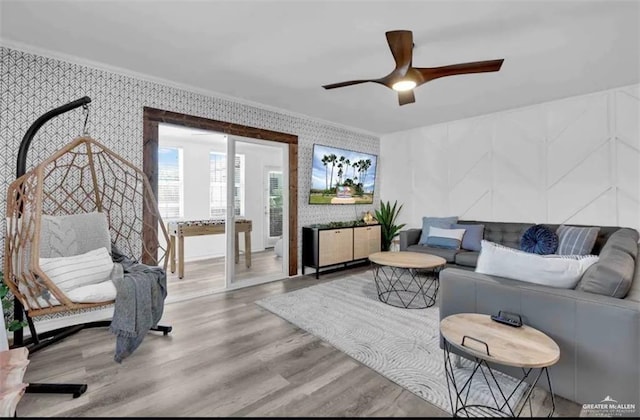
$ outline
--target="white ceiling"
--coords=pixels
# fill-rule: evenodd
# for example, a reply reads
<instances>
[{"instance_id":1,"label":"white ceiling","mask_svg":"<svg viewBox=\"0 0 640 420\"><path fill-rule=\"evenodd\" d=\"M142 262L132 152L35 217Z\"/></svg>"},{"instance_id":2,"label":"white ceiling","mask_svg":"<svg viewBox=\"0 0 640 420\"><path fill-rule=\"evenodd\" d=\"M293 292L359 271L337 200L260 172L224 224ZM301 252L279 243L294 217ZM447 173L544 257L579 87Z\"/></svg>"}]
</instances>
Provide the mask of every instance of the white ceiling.
<instances>
[{"instance_id":1,"label":"white ceiling","mask_svg":"<svg viewBox=\"0 0 640 420\"><path fill-rule=\"evenodd\" d=\"M0 3L0 40L6 45L21 46L97 62L204 90L216 92L375 133L387 133L640 82L640 2L634 1L364 1L149 1L5 0ZM400 107L393 91L377 84L366 84L325 91L320 85L354 79L383 77L393 68L393 59L386 43L385 30L412 29L415 43L413 64L420 68L480 60L505 58L501 72L447 77L427 83L416 89L416 103Z\"/></svg>"}]
</instances>

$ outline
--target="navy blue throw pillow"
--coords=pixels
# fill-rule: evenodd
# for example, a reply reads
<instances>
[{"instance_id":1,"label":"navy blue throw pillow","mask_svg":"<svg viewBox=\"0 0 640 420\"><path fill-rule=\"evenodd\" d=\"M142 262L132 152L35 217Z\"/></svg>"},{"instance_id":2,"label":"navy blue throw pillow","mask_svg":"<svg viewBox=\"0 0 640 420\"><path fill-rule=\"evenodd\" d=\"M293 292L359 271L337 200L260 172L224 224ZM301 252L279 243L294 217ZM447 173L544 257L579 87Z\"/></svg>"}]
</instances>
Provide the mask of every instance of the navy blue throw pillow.
<instances>
[{"instance_id":1,"label":"navy blue throw pillow","mask_svg":"<svg viewBox=\"0 0 640 420\"><path fill-rule=\"evenodd\" d=\"M521 239L520 248L526 252L544 255L554 254L558 246L558 238L557 234L545 225L534 225L525 231Z\"/></svg>"}]
</instances>

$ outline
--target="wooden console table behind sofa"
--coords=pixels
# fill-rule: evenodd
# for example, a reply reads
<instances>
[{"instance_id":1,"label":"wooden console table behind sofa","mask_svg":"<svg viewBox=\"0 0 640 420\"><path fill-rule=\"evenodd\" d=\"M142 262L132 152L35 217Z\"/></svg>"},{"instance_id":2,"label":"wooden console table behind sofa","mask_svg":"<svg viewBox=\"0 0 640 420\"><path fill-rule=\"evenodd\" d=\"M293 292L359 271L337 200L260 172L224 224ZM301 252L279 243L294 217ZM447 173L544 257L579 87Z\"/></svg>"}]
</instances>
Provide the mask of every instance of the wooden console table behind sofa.
<instances>
[{"instance_id":1,"label":"wooden console table behind sofa","mask_svg":"<svg viewBox=\"0 0 640 420\"><path fill-rule=\"evenodd\" d=\"M171 242L170 269L173 274L175 272L176 252L176 236L178 239L178 275L181 280L184 276L184 237L191 236L196 236L225 233L225 219L212 219L210 220L188 221L180 221L168 222L168 232L170 236ZM239 233L244 231L245 245L245 260L247 269L251 266L251 238L252 224L251 220L243 219L236 219L235 224L235 263L239 263Z\"/></svg>"}]
</instances>

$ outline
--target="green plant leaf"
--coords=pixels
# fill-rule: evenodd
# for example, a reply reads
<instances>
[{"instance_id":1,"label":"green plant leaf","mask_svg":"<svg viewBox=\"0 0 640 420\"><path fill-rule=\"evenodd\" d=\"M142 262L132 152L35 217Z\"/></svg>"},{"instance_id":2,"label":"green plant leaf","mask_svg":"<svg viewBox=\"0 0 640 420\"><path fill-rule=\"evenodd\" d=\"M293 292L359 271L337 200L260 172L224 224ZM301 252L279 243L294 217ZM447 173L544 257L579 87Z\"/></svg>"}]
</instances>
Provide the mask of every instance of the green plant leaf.
<instances>
[{"instance_id":1,"label":"green plant leaf","mask_svg":"<svg viewBox=\"0 0 640 420\"><path fill-rule=\"evenodd\" d=\"M384 202L381 200L379 209L375 210L376 219L377 219L381 226L381 243L383 251L388 251L393 239L406 224L402 224L398 225L396 224L398 216L403 207L403 203L398 206L397 199L392 206L390 202Z\"/></svg>"},{"instance_id":2,"label":"green plant leaf","mask_svg":"<svg viewBox=\"0 0 640 420\"><path fill-rule=\"evenodd\" d=\"M22 322L15 320L11 320L13 321L10 321L7 327L8 332L13 332L19 330L23 328L27 325L27 323L23 321Z\"/></svg>"}]
</instances>

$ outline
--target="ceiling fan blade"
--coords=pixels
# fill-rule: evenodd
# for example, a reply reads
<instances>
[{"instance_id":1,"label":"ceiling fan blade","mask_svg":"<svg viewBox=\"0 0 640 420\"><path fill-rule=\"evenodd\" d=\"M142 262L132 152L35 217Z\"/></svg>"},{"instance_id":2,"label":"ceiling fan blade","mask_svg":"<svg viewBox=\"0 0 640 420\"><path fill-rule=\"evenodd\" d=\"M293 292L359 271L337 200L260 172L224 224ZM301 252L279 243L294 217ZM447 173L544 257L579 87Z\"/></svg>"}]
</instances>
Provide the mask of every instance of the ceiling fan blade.
<instances>
[{"instance_id":1,"label":"ceiling fan blade","mask_svg":"<svg viewBox=\"0 0 640 420\"><path fill-rule=\"evenodd\" d=\"M412 32L407 30L398 30L396 31L390 31L386 32L386 36L388 44L396 63L396 68L394 72L402 76L404 76L411 65L412 61L413 39Z\"/></svg>"},{"instance_id":2,"label":"ceiling fan blade","mask_svg":"<svg viewBox=\"0 0 640 420\"><path fill-rule=\"evenodd\" d=\"M378 80L353 80L351 81L347 81L326 85L321 86L326 89L331 89L360 84L370 82L378 82Z\"/></svg>"},{"instance_id":3,"label":"ceiling fan blade","mask_svg":"<svg viewBox=\"0 0 640 420\"><path fill-rule=\"evenodd\" d=\"M424 83L437 78L455 75L464 74L488 72L492 72L499 71L503 63L504 59L500 59L494 60L472 62L432 68L415 68L422 76L424 80L420 83Z\"/></svg>"},{"instance_id":4,"label":"ceiling fan blade","mask_svg":"<svg viewBox=\"0 0 640 420\"><path fill-rule=\"evenodd\" d=\"M398 92L399 105L401 106L406 104L413 103L415 102L415 98L414 91L412 90L408 90L406 91Z\"/></svg>"}]
</instances>

